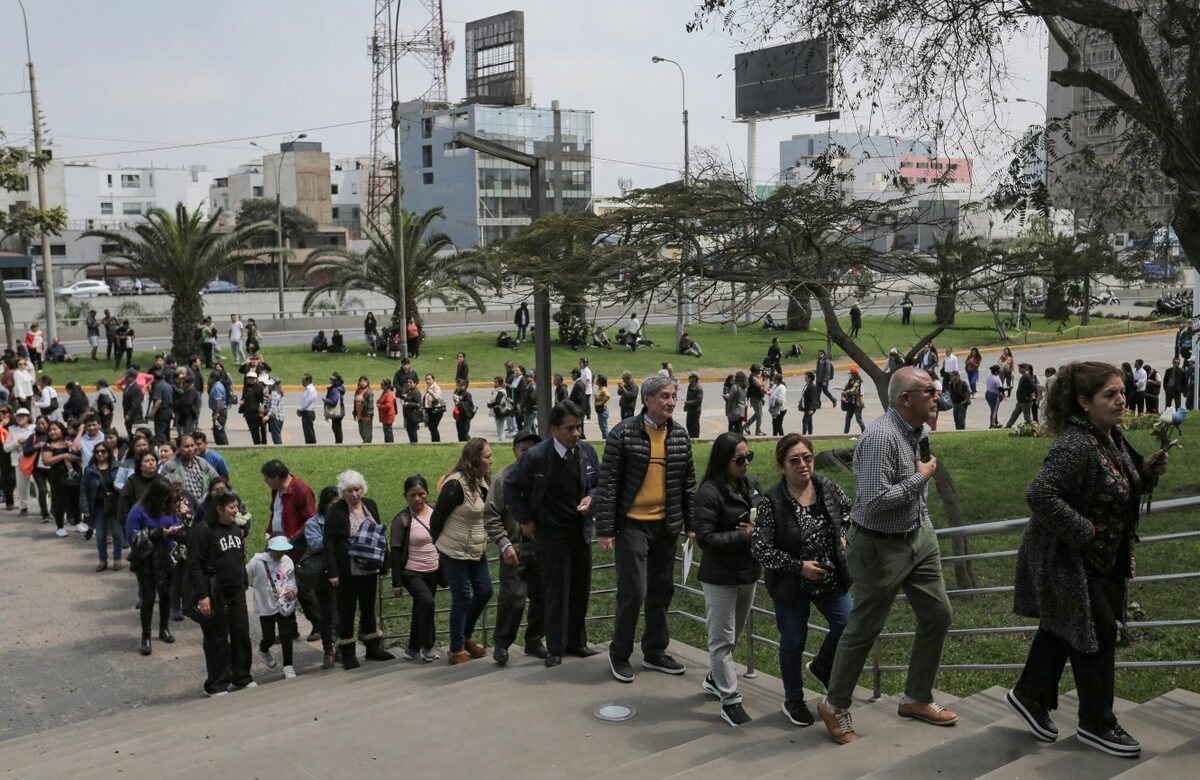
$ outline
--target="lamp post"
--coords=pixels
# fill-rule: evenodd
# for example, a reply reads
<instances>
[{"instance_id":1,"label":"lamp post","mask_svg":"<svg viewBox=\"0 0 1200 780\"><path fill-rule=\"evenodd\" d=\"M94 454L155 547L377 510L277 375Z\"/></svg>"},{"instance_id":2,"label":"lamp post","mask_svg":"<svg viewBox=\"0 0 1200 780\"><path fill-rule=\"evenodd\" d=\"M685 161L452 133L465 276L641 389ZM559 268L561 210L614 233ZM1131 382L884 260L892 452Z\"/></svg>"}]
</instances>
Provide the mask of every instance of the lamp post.
<instances>
[{"instance_id":1,"label":"lamp post","mask_svg":"<svg viewBox=\"0 0 1200 780\"><path fill-rule=\"evenodd\" d=\"M34 64L32 60L27 18L22 0L18 0L23 20L24 27L32 113L36 179L38 191L38 210L44 213L47 209L40 114ZM46 336L48 341L52 341L57 336L56 315L54 305L54 287L49 238L44 229L41 233L42 283L44 287Z\"/></svg>"},{"instance_id":2,"label":"lamp post","mask_svg":"<svg viewBox=\"0 0 1200 780\"><path fill-rule=\"evenodd\" d=\"M681 95L683 138L684 184L685 190L690 187L690 162L688 112L686 102L686 77L682 66L677 62L671 59L658 56L652 56L651 61L656 64L664 62L674 64L679 71L681 78ZM680 277L677 289L676 345L682 340L688 304L688 284L684 271L689 248L686 238L682 245L680 257Z\"/></svg>"},{"instance_id":3,"label":"lamp post","mask_svg":"<svg viewBox=\"0 0 1200 780\"><path fill-rule=\"evenodd\" d=\"M286 275L285 267L286 257L286 249L284 245L284 235L281 196L281 170L285 152L281 148L276 170L275 185L276 219L279 250L278 255L278 298L279 314L282 319L285 312L285 297ZM302 133L290 140L283 143L292 143L307 137L307 133ZM256 142L250 141L251 145L266 153L267 149Z\"/></svg>"}]
</instances>

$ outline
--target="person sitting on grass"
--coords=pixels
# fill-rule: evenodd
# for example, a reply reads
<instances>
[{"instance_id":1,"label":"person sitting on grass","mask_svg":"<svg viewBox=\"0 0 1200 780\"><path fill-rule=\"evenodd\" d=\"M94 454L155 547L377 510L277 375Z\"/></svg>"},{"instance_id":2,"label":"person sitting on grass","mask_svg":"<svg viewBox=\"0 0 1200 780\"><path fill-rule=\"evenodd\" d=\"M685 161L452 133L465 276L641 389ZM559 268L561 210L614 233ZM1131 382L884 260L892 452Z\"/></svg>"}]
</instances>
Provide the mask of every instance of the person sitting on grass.
<instances>
[{"instance_id":1,"label":"person sitting on grass","mask_svg":"<svg viewBox=\"0 0 1200 780\"><path fill-rule=\"evenodd\" d=\"M55 337L45 353L45 361L51 363L75 362L78 357L68 354L66 349L58 337Z\"/></svg>"},{"instance_id":2,"label":"person sitting on grass","mask_svg":"<svg viewBox=\"0 0 1200 780\"><path fill-rule=\"evenodd\" d=\"M693 340L686 331L680 339L678 352L682 355L701 357L703 354L699 344Z\"/></svg>"},{"instance_id":3,"label":"person sitting on grass","mask_svg":"<svg viewBox=\"0 0 1200 780\"><path fill-rule=\"evenodd\" d=\"M335 353L345 353L348 351L345 345L343 336L338 329L334 329L331 337L328 351Z\"/></svg>"},{"instance_id":4,"label":"person sitting on grass","mask_svg":"<svg viewBox=\"0 0 1200 780\"><path fill-rule=\"evenodd\" d=\"M328 350L329 346L328 341L323 330L319 330L317 334L313 338L311 342L311 352L324 352Z\"/></svg>"},{"instance_id":5,"label":"person sitting on grass","mask_svg":"<svg viewBox=\"0 0 1200 780\"><path fill-rule=\"evenodd\" d=\"M501 331L496 340L497 347L511 349L517 349L519 343L509 335L507 331Z\"/></svg>"},{"instance_id":6,"label":"person sitting on grass","mask_svg":"<svg viewBox=\"0 0 1200 780\"><path fill-rule=\"evenodd\" d=\"M616 338L616 342L621 345L632 351L636 350L637 343L635 337L627 332L625 328L619 328Z\"/></svg>"},{"instance_id":7,"label":"person sitting on grass","mask_svg":"<svg viewBox=\"0 0 1200 780\"><path fill-rule=\"evenodd\" d=\"M611 350L613 345L602 327L597 326L594 331L592 337L592 345L596 347Z\"/></svg>"},{"instance_id":8,"label":"person sitting on grass","mask_svg":"<svg viewBox=\"0 0 1200 780\"><path fill-rule=\"evenodd\" d=\"M804 352L803 346L798 342L793 342L786 356L790 358L795 358L803 356Z\"/></svg>"}]
</instances>

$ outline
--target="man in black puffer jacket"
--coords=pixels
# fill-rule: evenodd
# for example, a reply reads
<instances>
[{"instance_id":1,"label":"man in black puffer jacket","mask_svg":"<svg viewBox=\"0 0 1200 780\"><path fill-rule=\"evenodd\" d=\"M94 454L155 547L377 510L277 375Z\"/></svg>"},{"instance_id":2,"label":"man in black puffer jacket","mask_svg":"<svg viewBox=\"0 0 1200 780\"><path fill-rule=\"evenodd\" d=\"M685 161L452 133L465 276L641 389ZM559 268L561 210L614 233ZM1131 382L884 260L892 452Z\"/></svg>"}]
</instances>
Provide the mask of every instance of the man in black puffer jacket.
<instances>
[{"instance_id":1,"label":"man in black puffer jacket","mask_svg":"<svg viewBox=\"0 0 1200 780\"><path fill-rule=\"evenodd\" d=\"M616 610L613 639L609 649L609 665L615 680L628 683L635 679L629 660L639 617L644 601L646 622L642 641L643 667L671 674L683 674L685 667L665 652L669 641L668 612L673 595L673 572L679 532L691 529L693 496L696 488L690 436L671 418L678 398L676 380L655 374L642 382L643 413L622 421L610 431L606 443L593 513L599 546L608 553L615 549L617 579Z\"/></svg>"}]
</instances>

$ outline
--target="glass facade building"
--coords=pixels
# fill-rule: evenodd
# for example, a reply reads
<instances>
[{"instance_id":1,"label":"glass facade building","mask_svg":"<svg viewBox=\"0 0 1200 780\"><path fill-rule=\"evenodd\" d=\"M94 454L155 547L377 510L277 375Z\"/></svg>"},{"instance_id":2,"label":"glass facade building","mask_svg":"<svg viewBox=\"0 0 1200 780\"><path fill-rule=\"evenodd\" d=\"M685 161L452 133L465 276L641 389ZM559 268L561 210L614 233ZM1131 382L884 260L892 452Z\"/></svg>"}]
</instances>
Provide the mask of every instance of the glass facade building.
<instances>
[{"instance_id":1,"label":"glass facade building","mask_svg":"<svg viewBox=\"0 0 1200 780\"><path fill-rule=\"evenodd\" d=\"M586 111L560 110L561 147L557 152L562 171L556 173L555 112L550 108L466 105L444 109L426 110L418 104L407 104L402 110L402 139L401 168L405 209L418 212L441 206L447 219L436 228L450 235L458 248L465 249L503 239L530 222L532 195L529 169L455 145L452 134L463 132L547 159L546 203L554 204L556 178L561 174L563 211L590 210L592 201L592 165L593 113Z\"/></svg>"}]
</instances>

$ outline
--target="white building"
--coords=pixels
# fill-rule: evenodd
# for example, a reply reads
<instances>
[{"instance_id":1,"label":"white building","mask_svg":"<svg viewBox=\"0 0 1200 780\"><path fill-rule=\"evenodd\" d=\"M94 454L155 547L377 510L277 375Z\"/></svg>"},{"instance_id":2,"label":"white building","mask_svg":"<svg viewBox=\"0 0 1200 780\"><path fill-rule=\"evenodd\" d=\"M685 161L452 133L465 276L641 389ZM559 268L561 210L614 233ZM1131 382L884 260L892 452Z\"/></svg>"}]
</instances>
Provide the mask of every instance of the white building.
<instances>
[{"instance_id":1,"label":"white building","mask_svg":"<svg viewBox=\"0 0 1200 780\"><path fill-rule=\"evenodd\" d=\"M102 167L89 163L68 163L64 168L68 228L75 230L122 228L137 223L154 207L172 211L179 202L192 211L198 210L207 215L208 191L214 177L204 166L194 165L187 168L130 167Z\"/></svg>"}]
</instances>

